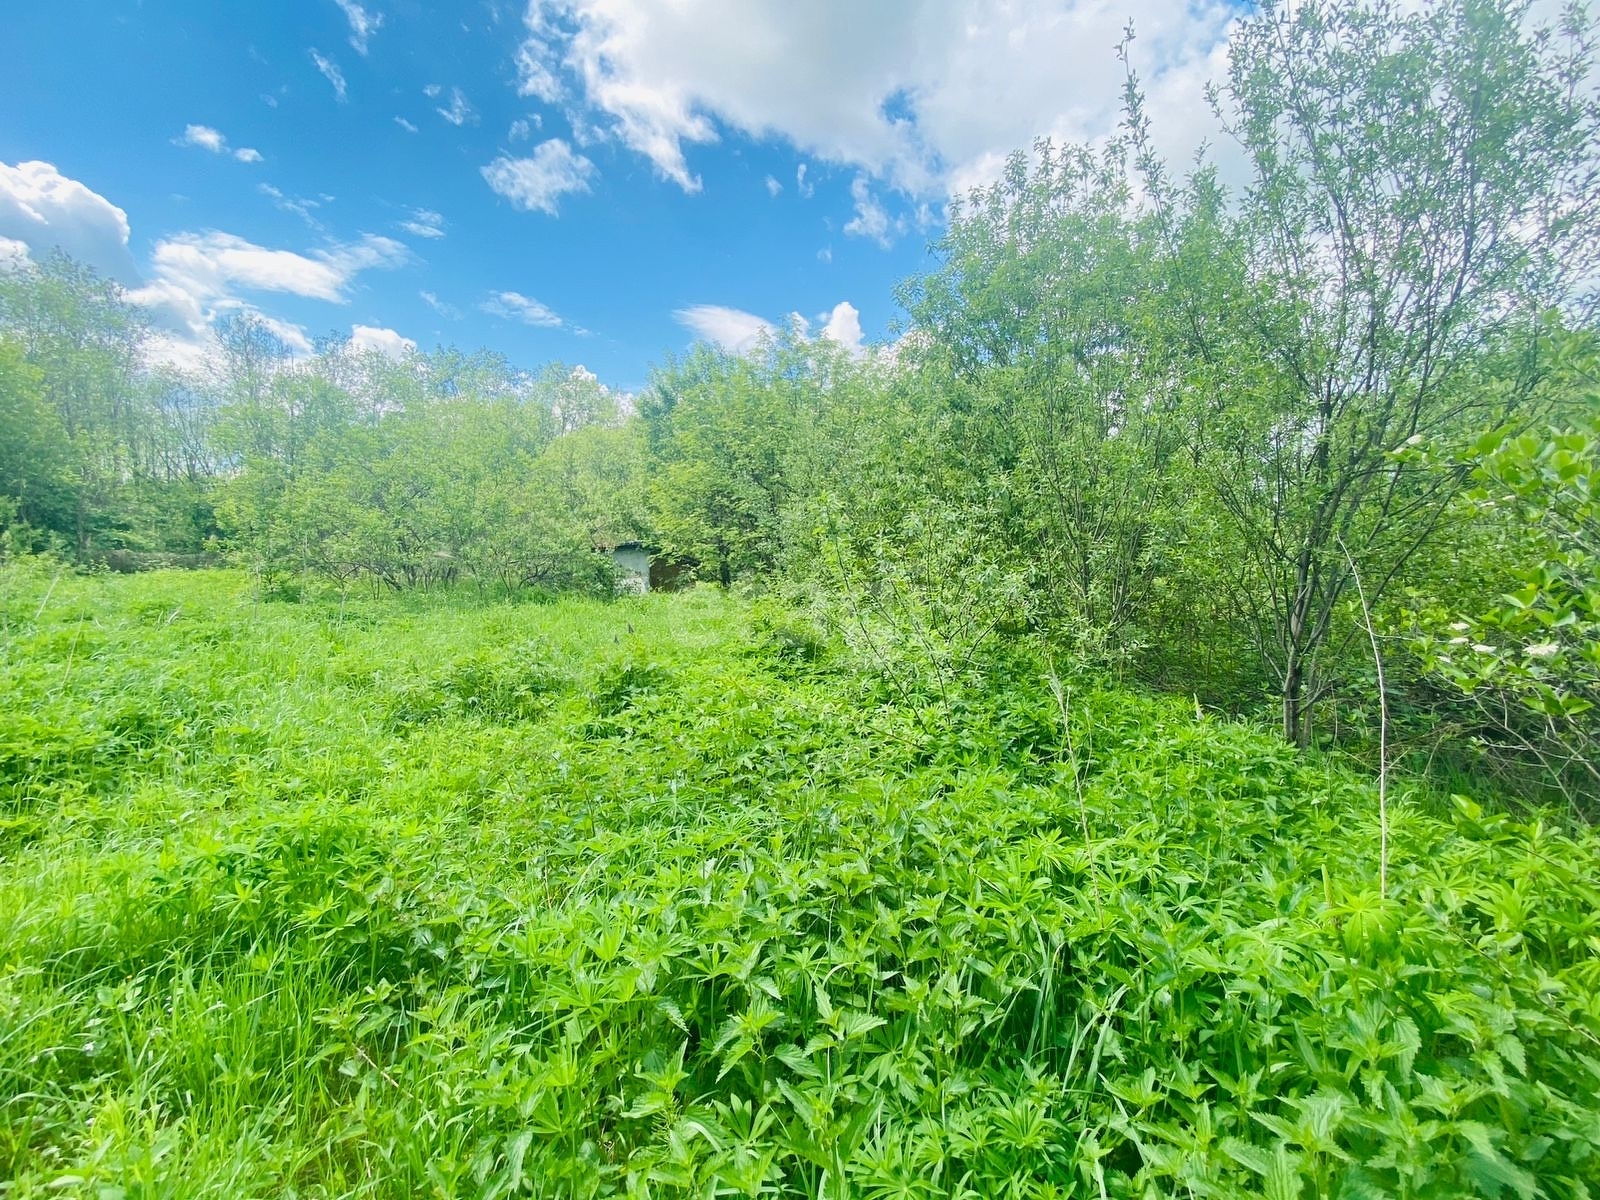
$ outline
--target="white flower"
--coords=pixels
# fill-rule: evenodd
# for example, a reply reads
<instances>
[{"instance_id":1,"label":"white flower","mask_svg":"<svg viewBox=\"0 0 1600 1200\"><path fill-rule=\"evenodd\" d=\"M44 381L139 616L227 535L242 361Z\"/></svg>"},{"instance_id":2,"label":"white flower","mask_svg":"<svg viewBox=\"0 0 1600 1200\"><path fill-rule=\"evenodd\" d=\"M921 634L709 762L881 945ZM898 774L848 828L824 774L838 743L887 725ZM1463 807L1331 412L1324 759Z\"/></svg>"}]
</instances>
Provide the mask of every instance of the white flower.
<instances>
[{"instance_id":1,"label":"white flower","mask_svg":"<svg viewBox=\"0 0 1600 1200\"><path fill-rule=\"evenodd\" d=\"M1481 643L1477 643L1472 646L1474 651L1480 654L1491 654L1496 652L1496 647Z\"/></svg>"},{"instance_id":2,"label":"white flower","mask_svg":"<svg viewBox=\"0 0 1600 1200\"><path fill-rule=\"evenodd\" d=\"M1528 656L1536 658L1550 658L1557 654L1561 648L1558 642L1544 642L1526 647L1525 652Z\"/></svg>"},{"instance_id":3,"label":"white flower","mask_svg":"<svg viewBox=\"0 0 1600 1200\"><path fill-rule=\"evenodd\" d=\"M1458 633L1465 633L1470 629L1470 625L1464 621L1456 621L1449 626L1451 630Z\"/></svg>"}]
</instances>

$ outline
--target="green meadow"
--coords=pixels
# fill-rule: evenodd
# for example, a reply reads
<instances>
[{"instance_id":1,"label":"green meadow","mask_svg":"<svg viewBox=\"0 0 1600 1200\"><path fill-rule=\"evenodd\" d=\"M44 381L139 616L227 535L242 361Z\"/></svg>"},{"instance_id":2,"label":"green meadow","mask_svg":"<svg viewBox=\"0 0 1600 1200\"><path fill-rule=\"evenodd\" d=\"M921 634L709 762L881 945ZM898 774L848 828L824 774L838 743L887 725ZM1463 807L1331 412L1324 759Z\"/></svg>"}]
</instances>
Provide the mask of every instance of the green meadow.
<instances>
[{"instance_id":1,"label":"green meadow","mask_svg":"<svg viewBox=\"0 0 1600 1200\"><path fill-rule=\"evenodd\" d=\"M264 601L242 573L81 576L26 559L0 574L0 1192L9 1197L805 1196L1590 1196L1600 1186L1600 839L1393 782L1387 896L1380 895L1376 788L1370 774L1291 747L1267 731L1080 679L1062 679L1059 698L1028 653L999 654L955 689L920 690L855 661L829 632L776 605L702 587L681 595L514 604L465 591Z\"/></svg>"}]
</instances>

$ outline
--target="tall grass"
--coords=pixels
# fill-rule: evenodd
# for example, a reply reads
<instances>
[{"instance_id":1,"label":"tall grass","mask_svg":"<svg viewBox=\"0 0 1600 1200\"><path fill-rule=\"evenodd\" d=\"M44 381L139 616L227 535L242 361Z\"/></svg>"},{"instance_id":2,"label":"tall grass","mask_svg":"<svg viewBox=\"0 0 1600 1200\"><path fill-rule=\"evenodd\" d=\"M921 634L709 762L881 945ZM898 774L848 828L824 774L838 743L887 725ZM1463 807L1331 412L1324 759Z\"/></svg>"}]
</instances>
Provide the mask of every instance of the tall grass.
<instances>
[{"instance_id":1,"label":"tall grass","mask_svg":"<svg viewBox=\"0 0 1600 1200\"><path fill-rule=\"evenodd\" d=\"M1465 799L1442 821L1393 788L1388 896L1381 895L1373 783L1177 705L1071 683L1069 731L1043 674L1020 658L979 691L920 695L855 669L813 638L712 591L618 602L479 603L467 596L263 602L227 572L87 579L22 565L0 576L0 1176L15 1196L699 1196L1588 1195L1600 1188L1600 846L1593 835L1486 815Z\"/></svg>"}]
</instances>

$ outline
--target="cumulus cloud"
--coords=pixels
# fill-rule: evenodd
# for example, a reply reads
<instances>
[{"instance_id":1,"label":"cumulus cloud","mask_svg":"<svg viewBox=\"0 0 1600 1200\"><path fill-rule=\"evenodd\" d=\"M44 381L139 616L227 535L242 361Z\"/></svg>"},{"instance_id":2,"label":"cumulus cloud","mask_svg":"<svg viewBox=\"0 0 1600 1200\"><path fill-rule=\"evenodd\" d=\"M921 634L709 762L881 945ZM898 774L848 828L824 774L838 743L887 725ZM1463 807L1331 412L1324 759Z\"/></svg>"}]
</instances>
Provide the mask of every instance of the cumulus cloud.
<instances>
[{"instance_id":1,"label":"cumulus cloud","mask_svg":"<svg viewBox=\"0 0 1600 1200\"><path fill-rule=\"evenodd\" d=\"M777 329L771 321L743 310L717 305L695 305L674 311L674 318L698 337L714 344L728 353L743 354L757 347L764 337L771 336Z\"/></svg>"},{"instance_id":2,"label":"cumulus cloud","mask_svg":"<svg viewBox=\"0 0 1600 1200\"><path fill-rule=\"evenodd\" d=\"M783 189L783 185L773 176L769 174L765 177L764 184L770 196L775 197L779 195Z\"/></svg>"},{"instance_id":3,"label":"cumulus cloud","mask_svg":"<svg viewBox=\"0 0 1600 1200\"><path fill-rule=\"evenodd\" d=\"M513 121L509 127L507 137L509 141L514 142L526 140L532 136L532 130L543 122L536 114L532 119L520 118Z\"/></svg>"},{"instance_id":4,"label":"cumulus cloud","mask_svg":"<svg viewBox=\"0 0 1600 1200\"><path fill-rule=\"evenodd\" d=\"M375 351L393 359L399 359L416 350L416 342L401 335L393 329L357 324L352 327L350 342L355 349L366 351Z\"/></svg>"},{"instance_id":5,"label":"cumulus cloud","mask_svg":"<svg viewBox=\"0 0 1600 1200\"><path fill-rule=\"evenodd\" d=\"M493 292L480 306L481 310L491 315L518 321L536 327L556 328L564 325L565 320L543 303L514 291Z\"/></svg>"},{"instance_id":6,"label":"cumulus cloud","mask_svg":"<svg viewBox=\"0 0 1600 1200\"><path fill-rule=\"evenodd\" d=\"M859 310L848 301L841 301L828 313L821 335L830 339L854 354L861 354L863 347L863 333L859 318Z\"/></svg>"},{"instance_id":7,"label":"cumulus cloud","mask_svg":"<svg viewBox=\"0 0 1600 1200\"><path fill-rule=\"evenodd\" d=\"M1130 18L1139 34L1130 53L1150 97L1158 141L1180 159L1215 129L1202 93L1239 9L1231 0L1129 0L1115 5L1093 0L916 0L864 6L856 0L675 0L530 0L516 66L524 93L554 100L568 91L606 132L648 159L662 176L693 192L700 184L685 154L696 145L715 141L722 127L756 137L782 137L803 154L863 171L874 179L921 199L938 196L992 175L1009 152L1045 134L1079 142L1105 136L1117 123L1124 68L1113 53Z\"/></svg>"},{"instance_id":8,"label":"cumulus cloud","mask_svg":"<svg viewBox=\"0 0 1600 1200\"><path fill-rule=\"evenodd\" d=\"M410 218L400 223L400 228L416 236L431 239L436 239L445 237L444 219L441 214L427 209L418 208L413 210Z\"/></svg>"},{"instance_id":9,"label":"cumulus cloud","mask_svg":"<svg viewBox=\"0 0 1600 1200\"><path fill-rule=\"evenodd\" d=\"M214 153L221 153L226 147L226 138L219 130L200 124L188 124L183 135L177 140L177 144L201 148Z\"/></svg>"},{"instance_id":10,"label":"cumulus cloud","mask_svg":"<svg viewBox=\"0 0 1600 1200\"><path fill-rule=\"evenodd\" d=\"M351 26L350 44L362 56L367 56L369 39L383 24L383 14L370 12L354 0L335 0Z\"/></svg>"},{"instance_id":11,"label":"cumulus cloud","mask_svg":"<svg viewBox=\"0 0 1600 1200\"><path fill-rule=\"evenodd\" d=\"M13 166L0 162L0 236L10 247L6 256L17 258L16 244L22 245L32 259L41 260L56 248L109 277L128 285L139 282L139 274L129 249L130 230L126 212L82 183L63 175L53 163L30 160Z\"/></svg>"},{"instance_id":12,"label":"cumulus cloud","mask_svg":"<svg viewBox=\"0 0 1600 1200\"><path fill-rule=\"evenodd\" d=\"M556 216L559 198L567 193L588 192L596 170L590 159L574 152L562 139L552 139L537 146L530 157L514 158L503 154L481 169L481 173L493 191L507 199L517 208L526 211L538 210Z\"/></svg>"},{"instance_id":13,"label":"cumulus cloud","mask_svg":"<svg viewBox=\"0 0 1600 1200\"><path fill-rule=\"evenodd\" d=\"M310 56L317 69L333 87L337 99L341 104L347 100L348 90L345 78L337 63L324 56L315 49L311 49Z\"/></svg>"}]
</instances>

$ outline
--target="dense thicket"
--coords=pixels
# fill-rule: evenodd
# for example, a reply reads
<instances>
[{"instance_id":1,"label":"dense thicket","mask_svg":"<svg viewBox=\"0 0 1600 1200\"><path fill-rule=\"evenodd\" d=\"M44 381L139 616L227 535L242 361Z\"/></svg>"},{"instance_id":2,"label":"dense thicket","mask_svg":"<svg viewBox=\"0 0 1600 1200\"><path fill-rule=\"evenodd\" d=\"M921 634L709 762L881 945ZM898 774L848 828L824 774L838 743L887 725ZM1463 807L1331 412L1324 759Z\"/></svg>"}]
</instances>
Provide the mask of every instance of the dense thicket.
<instances>
[{"instance_id":1,"label":"dense thicket","mask_svg":"<svg viewBox=\"0 0 1600 1200\"><path fill-rule=\"evenodd\" d=\"M1233 142L1227 175L1202 159L1183 175L1155 154L1137 80L1129 78L1123 126L1097 148L1039 145L951 210L930 271L901 289L907 324L897 342L860 357L789 333L744 356L702 347L660 369L644 395L625 403L579 372L524 372L493 356L442 351L396 361L334 343L293 362L261 323L234 321L205 379L139 369L139 322L112 286L61 260L0 281L0 401L7 416L0 469L13 541L59 539L83 561L113 549L229 547L274 586L306 573L406 587L471 580L509 586L604 586L596 545L640 537L724 584L750 578L803 591L894 679L951 680L1006 641L1027 637L1061 660L1121 673L1232 711L1272 714L1293 744L1365 737L1383 715L1399 753L1448 771L1499 774L1509 790L1562 793L1581 811L1595 806L1594 418L1600 363L1592 303L1600 266L1600 133L1592 24L1578 12L1545 29L1513 0L1411 7L1383 3L1268 6L1240 21L1215 101ZM1391 661L1380 699L1367 620Z\"/></svg>"}]
</instances>

